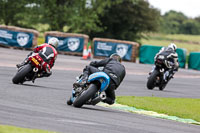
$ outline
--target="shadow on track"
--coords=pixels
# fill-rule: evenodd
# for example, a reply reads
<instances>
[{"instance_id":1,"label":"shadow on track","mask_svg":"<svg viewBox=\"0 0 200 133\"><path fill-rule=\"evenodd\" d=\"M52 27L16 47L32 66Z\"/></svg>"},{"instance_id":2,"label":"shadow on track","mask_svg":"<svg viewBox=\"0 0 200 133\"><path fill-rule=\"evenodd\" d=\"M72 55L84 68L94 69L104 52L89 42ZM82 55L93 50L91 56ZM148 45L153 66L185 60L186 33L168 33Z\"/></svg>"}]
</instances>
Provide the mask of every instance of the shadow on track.
<instances>
[{"instance_id":1,"label":"shadow on track","mask_svg":"<svg viewBox=\"0 0 200 133\"><path fill-rule=\"evenodd\" d=\"M25 86L34 87L42 89L46 89L59 90L65 90L67 89L56 88L45 86L38 85L32 84L19 84L17 85Z\"/></svg>"},{"instance_id":2,"label":"shadow on track","mask_svg":"<svg viewBox=\"0 0 200 133\"><path fill-rule=\"evenodd\" d=\"M93 107L86 107L84 106L79 109L90 110L104 112L118 113L120 113L120 111L115 110L111 110L108 108L103 108L103 106L101 110L99 107L102 107L97 105L96 107L97 107L96 109L95 106L90 105Z\"/></svg>"},{"instance_id":3,"label":"shadow on track","mask_svg":"<svg viewBox=\"0 0 200 133\"><path fill-rule=\"evenodd\" d=\"M161 91L162 90L156 89L152 89L154 90L147 90L150 91L154 91L159 92L163 93L161 92L166 93L164 92L168 93L166 92L171 93L178 93L176 94L180 93L180 92L168 90L166 89L165 91L165 89Z\"/></svg>"}]
</instances>

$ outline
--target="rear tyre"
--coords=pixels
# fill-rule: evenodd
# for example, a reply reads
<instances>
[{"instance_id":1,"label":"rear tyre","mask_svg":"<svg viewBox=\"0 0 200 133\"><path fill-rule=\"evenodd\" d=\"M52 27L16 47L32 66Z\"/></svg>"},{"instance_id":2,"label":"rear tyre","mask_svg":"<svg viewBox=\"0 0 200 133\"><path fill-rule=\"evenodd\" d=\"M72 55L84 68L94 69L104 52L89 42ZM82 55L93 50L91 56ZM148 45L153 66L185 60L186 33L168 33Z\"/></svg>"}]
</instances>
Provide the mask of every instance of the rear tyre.
<instances>
[{"instance_id":1,"label":"rear tyre","mask_svg":"<svg viewBox=\"0 0 200 133\"><path fill-rule=\"evenodd\" d=\"M147 88L151 90L155 87L155 82L157 77L159 73L157 70L154 70L149 77L147 83Z\"/></svg>"},{"instance_id":2,"label":"rear tyre","mask_svg":"<svg viewBox=\"0 0 200 133\"><path fill-rule=\"evenodd\" d=\"M79 108L83 106L83 104L85 104L89 99L95 95L98 90L98 89L97 85L93 84L90 84L88 88L88 89L83 92L82 93L82 94L78 96L75 100L73 104L73 106Z\"/></svg>"},{"instance_id":3,"label":"rear tyre","mask_svg":"<svg viewBox=\"0 0 200 133\"><path fill-rule=\"evenodd\" d=\"M22 66L24 67L20 69L15 75L12 80L13 83L16 84L23 83L25 76L32 70L32 66L29 64L24 65L26 66Z\"/></svg>"}]
</instances>

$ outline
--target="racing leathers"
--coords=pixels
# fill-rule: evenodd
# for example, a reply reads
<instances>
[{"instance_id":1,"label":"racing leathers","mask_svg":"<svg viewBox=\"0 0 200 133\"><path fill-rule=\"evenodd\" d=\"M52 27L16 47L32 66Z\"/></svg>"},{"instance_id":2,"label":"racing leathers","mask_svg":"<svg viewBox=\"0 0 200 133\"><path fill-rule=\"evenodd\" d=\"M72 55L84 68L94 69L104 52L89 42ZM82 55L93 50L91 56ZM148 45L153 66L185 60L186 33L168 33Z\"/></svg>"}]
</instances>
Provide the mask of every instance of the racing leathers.
<instances>
[{"instance_id":1,"label":"racing leathers","mask_svg":"<svg viewBox=\"0 0 200 133\"><path fill-rule=\"evenodd\" d=\"M57 56L57 52L55 48L52 46L46 43L45 43L43 44L42 44L38 46L36 46L30 54L28 54L27 58L20 64L17 65L17 67L19 67L27 63L28 59L29 56L32 55L33 51L34 53L38 53L39 55L44 61L45 62L49 65L50 69L53 67ZM43 71L39 76L38 74L38 78L41 77L45 76L46 77L50 76L53 73L50 70L48 71Z\"/></svg>"},{"instance_id":2,"label":"racing leathers","mask_svg":"<svg viewBox=\"0 0 200 133\"><path fill-rule=\"evenodd\" d=\"M178 55L175 51L168 47L162 47L160 51L159 51L154 58L155 61L158 56L159 55L163 55L167 57L167 61L169 62L167 67L168 67L169 70L167 71L165 75L164 80L167 81L167 78L172 77L174 76L172 75L174 75L177 70L178 72L179 64L178 59Z\"/></svg>"},{"instance_id":3,"label":"racing leathers","mask_svg":"<svg viewBox=\"0 0 200 133\"><path fill-rule=\"evenodd\" d=\"M85 67L83 71L83 75L84 79L87 79L88 76L93 73L97 72L102 71L109 75L110 79L110 83L108 87L105 92L106 94L106 99L105 99L102 101L109 104L113 104L115 101L115 91L123 80L126 74L125 68L120 62L115 59L111 58L107 58L100 61L94 61L90 63L90 65ZM97 68L102 67L103 69L101 70Z\"/></svg>"}]
</instances>

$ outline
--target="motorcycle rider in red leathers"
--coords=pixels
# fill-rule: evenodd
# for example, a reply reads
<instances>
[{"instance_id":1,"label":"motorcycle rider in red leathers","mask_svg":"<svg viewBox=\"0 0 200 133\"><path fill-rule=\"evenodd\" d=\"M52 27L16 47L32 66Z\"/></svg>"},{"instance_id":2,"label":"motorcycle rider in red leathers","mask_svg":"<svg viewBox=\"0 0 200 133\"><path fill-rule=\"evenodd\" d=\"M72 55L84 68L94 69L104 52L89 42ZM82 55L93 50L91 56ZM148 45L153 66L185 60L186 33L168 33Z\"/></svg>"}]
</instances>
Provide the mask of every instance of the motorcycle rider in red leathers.
<instances>
[{"instance_id":1,"label":"motorcycle rider in red leathers","mask_svg":"<svg viewBox=\"0 0 200 133\"><path fill-rule=\"evenodd\" d=\"M19 68L27 63L28 59L29 56L32 55L33 51L35 53L39 53L39 56L48 64L50 68L49 67L49 71L45 71L40 74L38 78L41 77L48 77L53 73L50 70L54 65L57 55L57 51L56 49L58 45L59 41L57 38L53 37L49 39L48 43L45 43L35 47L34 49L21 64L16 64L17 68Z\"/></svg>"}]
</instances>

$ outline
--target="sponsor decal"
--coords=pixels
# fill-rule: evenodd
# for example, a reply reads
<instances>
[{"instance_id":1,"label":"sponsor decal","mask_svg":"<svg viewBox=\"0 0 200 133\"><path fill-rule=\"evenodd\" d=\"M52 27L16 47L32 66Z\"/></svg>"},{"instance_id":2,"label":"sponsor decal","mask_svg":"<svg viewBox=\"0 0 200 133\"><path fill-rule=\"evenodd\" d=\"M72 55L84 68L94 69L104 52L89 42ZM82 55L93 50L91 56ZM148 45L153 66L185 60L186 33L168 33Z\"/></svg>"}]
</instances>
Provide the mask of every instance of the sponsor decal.
<instances>
[{"instance_id":1,"label":"sponsor decal","mask_svg":"<svg viewBox=\"0 0 200 133\"><path fill-rule=\"evenodd\" d=\"M74 51L78 49L80 44L80 40L77 38L69 38L68 41L67 46L68 44L68 48L72 51Z\"/></svg>"},{"instance_id":2,"label":"sponsor decal","mask_svg":"<svg viewBox=\"0 0 200 133\"><path fill-rule=\"evenodd\" d=\"M13 34L11 34L4 30L0 30L0 37L3 38L12 39L13 38Z\"/></svg>"},{"instance_id":3,"label":"sponsor decal","mask_svg":"<svg viewBox=\"0 0 200 133\"><path fill-rule=\"evenodd\" d=\"M128 50L128 46L124 44L118 44L116 48L116 53L122 57L122 58L127 54Z\"/></svg>"},{"instance_id":4,"label":"sponsor decal","mask_svg":"<svg viewBox=\"0 0 200 133\"><path fill-rule=\"evenodd\" d=\"M29 39L29 35L25 33L18 33L17 36L17 42L20 46L24 46L28 43Z\"/></svg>"},{"instance_id":5,"label":"sponsor decal","mask_svg":"<svg viewBox=\"0 0 200 133\"><path fill-rule=\"evenodd\" d=\"M112 46L110 46L103 42L98 42L97 45L97 49L101 50L112 51Z\"/></svg>"}]
</instances>

